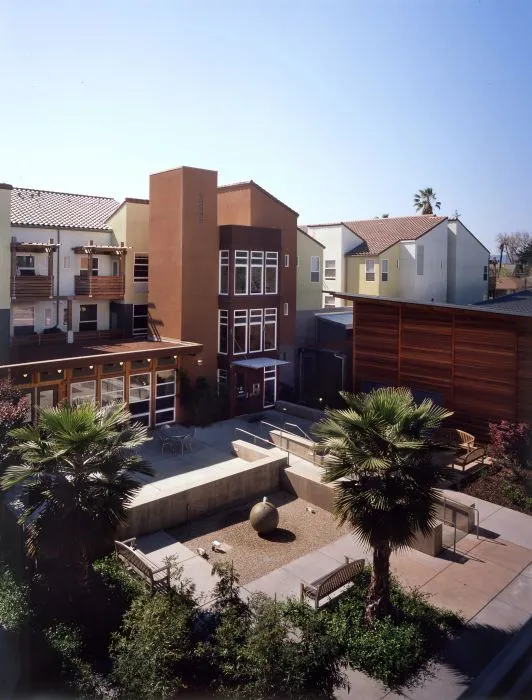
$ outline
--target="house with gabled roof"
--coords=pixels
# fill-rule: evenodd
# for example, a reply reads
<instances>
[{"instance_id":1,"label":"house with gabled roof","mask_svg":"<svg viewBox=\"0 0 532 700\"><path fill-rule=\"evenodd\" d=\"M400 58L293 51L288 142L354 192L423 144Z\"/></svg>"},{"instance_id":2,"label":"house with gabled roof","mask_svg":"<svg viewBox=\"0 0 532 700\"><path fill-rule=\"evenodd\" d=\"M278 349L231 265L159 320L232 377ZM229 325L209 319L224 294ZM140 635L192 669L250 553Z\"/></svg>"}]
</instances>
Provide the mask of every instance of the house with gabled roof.
<instances>
[{"instance_id":1,"label":"house with gabled roof","mask_svg":"<svg viewBox=\"0 0 532 700\"><path fill-rule=\"evenodd\" d=\"M325 245L324 258L324 306L341 306L345 302L329 292L340 292L399 298L405 300L469 304L487 299L489 251L457 218L433 215L417 215L341 222L333 224L307 226L309 233Z\"/></svg>"}]
</instances>

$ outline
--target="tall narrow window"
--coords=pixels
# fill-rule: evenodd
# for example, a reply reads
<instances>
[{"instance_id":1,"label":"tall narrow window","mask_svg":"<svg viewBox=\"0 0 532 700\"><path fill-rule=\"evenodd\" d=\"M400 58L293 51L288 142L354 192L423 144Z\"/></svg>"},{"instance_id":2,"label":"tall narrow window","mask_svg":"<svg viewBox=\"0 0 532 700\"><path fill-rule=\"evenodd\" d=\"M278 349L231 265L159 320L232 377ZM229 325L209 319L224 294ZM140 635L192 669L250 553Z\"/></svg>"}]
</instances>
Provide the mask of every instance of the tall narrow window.
<instances>
[{"instance_id":1,"label":"tall narrow window","mask_svg":"<svg viewBox=\"0 0 532 700\"><path fill-rule=\"evenodd\" d=\"M235 274L234 291L235 295L244 295L248 294L248 267L249 255L248 251L241 251L237 250L235 253Z\"/></svg>"},{"instance_id":2,"label":"tall narrow window","mask_svg":"<svg viewBox=\"0 0 532 700\"><path fill-rule=\"evenodd\" d=\"M265 259L265 294L278 294L278 252L266 252Z\"/></svg>"},{"instance_id":3,"label":"tall narrow window","mask_svg":"<svg viewBox=\"0 0 532 700\"><path fill-rule=\"evenodd\" d=\"M424 245L416 245L416 257L417 275L421 277L424 273Z\"/></svg>"},{"instance_id":4,"label":"tall narrow window","mask_svg":"<svg viewBox=\"0 0 532 700\"><path fill-rule=\"evenodd\" d=\"M147 254L134 253L134 281L148 281L149 259Z\"/></svg>"},{"instance_id":5,"label":"tall narrow window","mask_svg":"<svg viewBox=\"0 0 532 700\"><path fill-rule=\"evenodd\" d=\"M285 254L284 257L284 265L285 267L289 267L289 254Z\"/></svg>"},{"instance_id":6,"label":"tall narrow window","mask_svg":"<svg viewBox=\"0 0 532 700\"><path fill-rule=\"evenodd\" d=\"M289 306L288 302L285 302L283 305L283 312L284 316L288 316L289 314Z\"/></svg>"},{"instance_id":7,"label":"tall narrow window","mask_svg":"<svg viewBox=\"0 0 532 700\"><path fill-rule=\"evenodd\" d=\"M151 391L151 373L130 375L129 382L129 410L132 415L134 420L146 425L150 425Z\"/></svg>"},{"instance_id":8,"label":"tall narrow window","mask_svg":"<svg viewBox=\"0 0 532 700\"><path fill-rule=\"evenodd\" d=\"M263 316L263 309L253 309L249 311L249 353L262 351Z\"/></svg>"},{"instance_id":9,"label":"tall narrow window","mask_svg":"<svg viewBox=\"0 0 532 700\"><path fill-rule=\"evenodd\" d=\"M374 281L375 281L375 260L366 260L365 263L365 278L367 282Z\"/></svg>"},{"instance_id":10,"label":"tall narrow window","mask_svg":"<svg viewBox=\"0 0 532 700\"><path fill-rule=\"evenodd\" d=\"M229 293L229 251L225 250L221 250L219 253L219 293L225 295Z\"/></svg>"},{"instance_id":11,"label":"tall narrow window","mask_svg":"<svg viewBox=\"0 0 532 700\"><path fill-rule=\"evenodd\" d=\"M277 346L277 308L266 308L264 311L264 350L274 350Z\"/></svg>"},{"instance_id":12,"label":"tall narrow window","mask_svg":"<svg viewBox=\"0 0 532 700\"><path fill-rule=\"evenodd\" d=\"M252 251L251 254L250 289L250 294L263 294L263 276L264 254L262 251Z\"/></svg>"},{"instance_id":13,"label":"tall narrow window","mask_svg":"<svg viewBox=\"0 0 532 700\"><path fill-rule=\"evenodd\" d=\"M488 279L488 267L486 264L483 269L483 281L487 281Z\"/></svg>"},{"instance_id":14,"label":"tall narrow window","mask_svg":"<svg viewBox=\"0 0 532 700\"><path fill-rule=\"evenodd\" d=\"M320 261L319 256L311 256L310 263L310 282L320 282Z\"/></svg>"},{"instance_id":15,"label":"tall narrow window","mask_svg":"<svg viewBox=\"0 0 532 700\"><path fill-rule=\"evenodd\" d=\"M156 371L156 386L155 409L155 421L156 425L173 422L175 419L175 407L176 383L175 370L170 370Z\"/></svg>"},{"instance_id":16,"label":"tall narrow window","mask_svg":"<svg viewBox=\"0 0 532 700\"><path fill-rule=\"evenodd\" d=\"M389 263L388 259L381 259L380 263L381 271L381 280L382 282L386 282L388 281L389 273Z\"/></svg>"},{"instance_id":17,"label":"tall narrow window","mask_svg":"<svg viewBox=\"0 0 532 700\"><path fill-rule=\"evenodd\" d=\"M228 371L225 369L217 369L217 379L218 395L225 391L228 384Z\"/></svg>"},{"instance_id":18,"label":"tall narrow window","mask_svg":"<svg viewBox=\"0 0 532 700\"><path fill-rule=\"evenodd\" d=\"M219 309L218 336L218 352L221 354L227 354L228 350L228 310Z\"/></svg>"},{"instance_id":19,"label":"tall narrow window","mask_svg":"<svg viewBox=\"0 0 532 700\"><path fill-rule=\"evenodd\" d=\"M247 310L234 310L233 351L233 355L244 354L247 352L247 322L248 314Z\"/></svg>"},{"instance_id":20,"label":"tall narrow window","mask_svg":"<svg viewBox=\"0 0 532 700\"><path fill-rule=\"evenodd\" d=\"M325 265L324 276L326 280L336 280L336 260L325 260Z\"/></svg>"}]
</instances>

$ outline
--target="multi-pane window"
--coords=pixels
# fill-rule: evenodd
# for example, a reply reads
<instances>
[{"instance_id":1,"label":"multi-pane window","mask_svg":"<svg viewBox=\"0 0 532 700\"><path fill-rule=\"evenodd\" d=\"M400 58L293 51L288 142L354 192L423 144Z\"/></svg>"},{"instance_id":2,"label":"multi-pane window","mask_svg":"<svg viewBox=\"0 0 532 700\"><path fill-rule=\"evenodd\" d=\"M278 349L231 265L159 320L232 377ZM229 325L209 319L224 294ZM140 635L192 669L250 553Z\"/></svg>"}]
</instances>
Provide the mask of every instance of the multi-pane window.
<instances>
[{"instance_id":1,"label":"multi-pane window","mask_svg":"<svg viewBox=\"0 0 532 700\"><path fill-rule=\"evenodd\" d=\"M219 311L218 332L218 352L222 354L227 354L228 350L228 311L220 309Z\"/></svg>"},{"instance_id":2,"label":"multi-pane window","mask_svg":"<svg viewBox=\"0 0 532 700\"><path fill-rule=\"evenodd\" d=\"M247 330L248 310L234 310L234 317L233 342L233 355L244 354L247 352Z\"/></svg>"},{"instance_id":3,"label":"multi-pane window","mask_svg":"<svg viewBox=\"0 0 532 700\"><path fill-rule=\"evenodd\" d=\"M244 295L248 294L248 270L249 252L237 250L235 255L234 291L235 295Z\"/></svg>"},{"instance_id":4,"label":"multi-pane window","mask_svg":"<svg viewBox=\"0 0 532 700\"><path fill-rule=\"evenodd\" d=\"M225 295L229 293L229 251L225 250L221 250L219 254L219 293Z\"/></svg>"},{"instance_id":5,"label":"multi-pane window","mask_svg":"<svg viewBox=\"0 0 532 700\"><path fill-rule=\"evenodd\" d=\"M335 297L331 295L325 295L324 298L324 307L327 308L335 308Z\"/></svg>"},{"instance_id":6,"label":"multi-pane window","mask_svg":"<svg viewBox=\"0 0 532 700\"><path fill-rule=\"evenodd\" d=\"M389 277L389 263L388 259L381 259L380 263L381 271L381 281L383 282L387 282Z\"/></svg>"},{"instance_id":7,"label":"multi-pane window","mask_svg":"<svg viewBox=\"0 0 532 700\"><path fill-rule=\"evenodd\" d=\"M151 390L151 373L130 375L129 384L129 410L135 420L149 426L150 420Z\"/></svg>"},{"instance_id":8,"label":"multi-pane window","mask_svg":"<svg viewBox=\"0 0 532 700\"><path fill-rule=\"evenodd\" d=\"M16 272L17 276L35 276L35 260L34 256L30 255L16 255Z\"/></svg>"},{"instance_id":9,"label":"multi-pane window","mask_svg":"<svg viewBox=\"0 0 532 700\"><path fill-rule=\"evenodd\" d=\"M366 260L365 263L365 278L366 282L375 281L375 260Z\"/></svg>"},{"instance_id":10,"label":"multi-pane window","mask_svg":"<svg viewBox=\"0 0 532 700\"><path fill-rule=\"evenodd\" d=\"M416 245L416 259L417 275L421 277L424 273L424 245Z\"/></svg>"},{"instance_id":11,"label":"multi-pane window","mask_svg":"<svg viewBox=\"0 0 532 700\"><path fill-rule=\"evenodd\" d=\"M260 251L252 251L251 254L250 290L250 294L263 294L263 274L264 252Z\"/></svg>"},{"instance_id":12,"label":"multi-pane window","mask_svg":"<svg viewBox=\"0 0 532 700\"><path fill-rule=\"evenodd\" d=\"M144 305L135 304L133 307L133 336L146 336L148 333L148 306Z\"/></svg>"},{"instance_id":13,"label":"multi-pane window","mask_svg":"<svg viewBox=\"0 0 532 700\"><path fill-rule=\"evenodd\" d=\"M124 376L115 377L101 380L101 405L104 406L113 403L121 403L124 399Z\"/></svg>"},{"instance_id":14,"label":"multi-pane window","mask_svg":"<svg viewBox=\"0 0 532 700\"><path fill-rule=\"evenodd\" d=\"M76 404L95 401L96 391L96 383L93 379L89 381L77 382L70 384L70 402L74 405Z\"/></svg>"},{"instance_id":15,"label":"multi-pane window","mask_svg":"<svg viewBox=\"0 0 532 700\"><path fill-rule=\"evenodd\" d=\"M266 252L265 257L265 294L278 294L278 252Z\"/></svg>"},{"instance_id":16,"label":"multi-pane window","mask_svg":"<svg viewBox=\"0 0 532 700\"><path fill-rule=\"evenodd\" d=\"M34 332L34 306L21 306L15 305L12 310L13 318L14 335L19 335L30 334Z\"/></svg>"},{"instance_id":17,"label":"multi-pane window","mask_svg":"<svg viewBox=\"0 0 532 700\"><path fill-rule=\"evenodd\" d=\"M483 269L483 281L487 281L488 279L488 267L486 264Z\"/></svg>"},{"instance_id":18,"label":"multi-pane window","mask_svg":"<svg viewBox=\"0 0 532 700\"><path fill-rule=\"evenodd\" d=\"M148 281L149 259L147 254L135 253L134 256L134 281Z\"/></svg>"},{"instance_id":19,"label":"multi-pane window","mask_svg":"<svg viewBox=\"0 0 532 700\"><path fill-rule=\"evenodd\" d=\"M311 256L310 261L310 281L319 283L320 279L320 261L319 256Z\"/></svg>"},{"instance_id":20,"label":"multi-pane window","mask_svg":"<svg viewBox=\"0 0 532 700\"><path fill-rule=\"evenodd\" d=\"M80 277L85 278L89 276L89 256L80 256ZM99 266L99 259L96 257L92 257L91 276L98 276Z\"/></svg>"},{"instance_id":21,"label":"multi-pane window","mask_svg":"<svg viewBox=\"0 0 532 700\"><path fill-rule=\"evenodd\" d=\"M326 280L336 280L336 260L325 260L324 268L324 276Z\"/></svg>"},{"instance_id":22,"label":"multi-pane window","mask_svg":"<svg viewBox=\"0 0 532 700\"><path fill-rule=\"evenodd\" d=\"M263 309L253 309L249 311L249 352L260 352L262 348L263 318Z\"/></svg>"},{"instance_id":23,"label":"multi-pane window","mask_svg":"<svg viewBox=\"0 0 532 700\"><path fill-rule=\"evenodd\" d=\"M175 370L162 370L156 372L156 387L155 410L155 421L156 425L175 421L175 403L176 387Z\"/></svg>"},{"instance_id":24,"label":"multi-pane window","mask_svg":"<svg viewBox=\"0 0 532 700\"><path fill-rule=\"evenodd\" d=\"M264 311L264 350L274 350L277 346L277 308L266 308Z\"/></svg>"}]
</instances>

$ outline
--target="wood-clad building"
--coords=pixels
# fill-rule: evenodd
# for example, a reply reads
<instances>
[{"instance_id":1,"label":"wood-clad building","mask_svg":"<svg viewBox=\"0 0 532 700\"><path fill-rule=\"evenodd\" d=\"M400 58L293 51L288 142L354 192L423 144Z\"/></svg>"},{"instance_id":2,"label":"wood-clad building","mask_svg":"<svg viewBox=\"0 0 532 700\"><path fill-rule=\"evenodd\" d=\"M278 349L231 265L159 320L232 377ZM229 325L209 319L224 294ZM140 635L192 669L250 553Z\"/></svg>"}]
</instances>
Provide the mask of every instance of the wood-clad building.
<instances>
[{"instance_id":1,"label":"wood-clad building","mask_svg":"<svg viewBox=\"0 0 532 700\"><path fill-rule=\"evenodd\" d=\"M487 437L488 424L502 419L532 423L532 294L519 294L473 306L460 306L445 304L431 304L352 295L339 295L353 303L353 385L356 391L366 391L381 385L410 387L417 398L428 396L453 411L453 423L470 431L480 438Z\"/></svg>"}]
</instances>

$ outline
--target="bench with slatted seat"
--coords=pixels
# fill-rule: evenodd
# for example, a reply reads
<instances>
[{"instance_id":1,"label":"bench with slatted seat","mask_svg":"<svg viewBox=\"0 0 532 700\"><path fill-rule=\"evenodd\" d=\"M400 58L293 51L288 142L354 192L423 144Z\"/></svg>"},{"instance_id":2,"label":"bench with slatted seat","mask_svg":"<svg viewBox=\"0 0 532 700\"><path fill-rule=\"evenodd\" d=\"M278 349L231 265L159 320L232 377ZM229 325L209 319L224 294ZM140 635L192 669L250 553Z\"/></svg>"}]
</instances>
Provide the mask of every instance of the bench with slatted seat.
<instances>
[{"instance_id":1,"label":"bench with slatted seat","mask_svg":"<svg viewBox=\"0 0 532 700\"><path fill-rule=\"evenodd\" d=\"M314 606L317 611L320 601L348 584L353 582L354 578L364 569L365 563L364 559L350 561L349 557L345 557L345 563L327 574L312 582L307 584L301 582L300 598L303 603L305 597L314 601Z\"/></svg>"},{"instance_id":2,"label":"bench with slatted seat","mask_svg":"<svg viewBox=\"0 0 532 700\"><path fill-rule=\"evenodd\" d=\"M453 460L452 466L460 466L464 472L466 467L467 466L474 462L477 462L479 467L484 465L485 460L486 456L486 451L484 447L477 447L470 451L461 454L454 457Z\"/></svg>"},{"instance_id":3,"label":"bench with slatted seat","mask_svg":"<svg viewBox=\"0 0 532 700\"><path fill-rule=\"evenodd\" d=\"M160 590L168 590L170 587L170 569L169 565L157 568L146 558L140 550L135 549L135 537L124 541L115 541L115 555L123 564L141 579L150 585L150 589L152 594Z\"/></svg>"}]
</instances>

